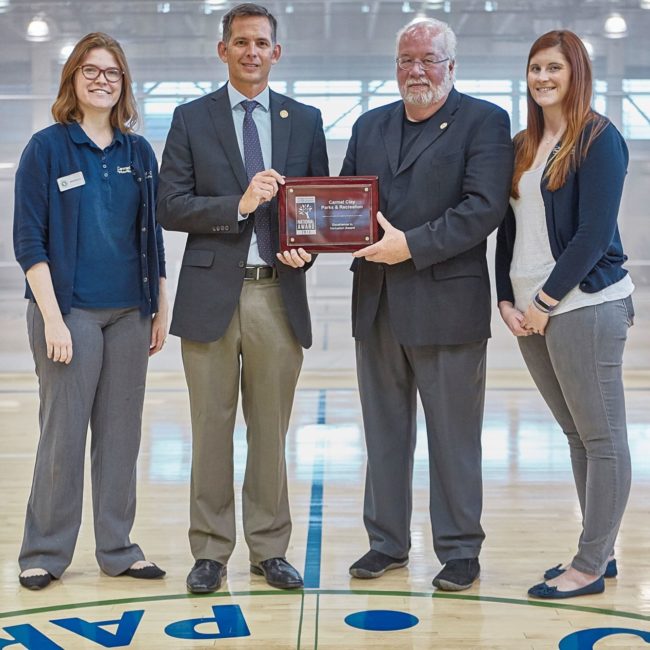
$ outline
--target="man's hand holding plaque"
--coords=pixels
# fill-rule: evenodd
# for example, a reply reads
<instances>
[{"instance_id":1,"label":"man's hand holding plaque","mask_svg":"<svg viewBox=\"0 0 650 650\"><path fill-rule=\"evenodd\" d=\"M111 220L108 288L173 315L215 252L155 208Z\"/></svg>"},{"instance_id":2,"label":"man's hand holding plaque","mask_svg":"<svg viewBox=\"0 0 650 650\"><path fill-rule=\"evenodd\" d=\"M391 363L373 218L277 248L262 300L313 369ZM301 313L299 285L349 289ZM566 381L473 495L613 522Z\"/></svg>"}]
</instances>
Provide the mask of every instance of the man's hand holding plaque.
<instances>
[{"instance_id":1,"label":"man's hand holding plaque","mask_svg":"<svg viewBox=\"0 0 650 650\"><path fill-rule=\"evenodd\" d=\"M284 183L284 178L275 170L271 168L257 173L252 177L246 190L239 203L239 210L240 214L245 215L253 212L258 208L260 204L268 202L277 194L279 186Z\"/></svg>"},{"instance_id":2,"label":"man's hand holding plaque","mask_svg":"<svg viewBox=\"0 0 650 650\"><path fill-rule=\"evenodd\" d=\"M377 222L378 202L377 176L356 176L352 177L317 177L285 178L285 183L279 186L279 221L280 247L285 263L288 255L293 260L293 249L313 252L354 252L378 242L378 226ZM298 259L303 259L299 253Z\"/></svg>"},{"instance_id":3,"label":"man's hand holding plaque","mask_svg":"<svg viewBox=\"0 0 650 650\"><path fill-rule=\"evenodd\" d=\"M377 242L353 253L353 257L362 257L371 262L379 263L383 263L391 265L399 263L411 258L411 254L408 245L404 232L396 228L385 218L381 212L377 212L377 222L384 232L384 236Z\"/></svg>"},{"instance_id":4,"label":"man's hand holding plaque","mask_svg":"<svg viewBox=\"0 0 650 650\"><path fill-rule=\"evenodd\" d=\"M276 170L270 168L254 175L239 203L238 210L243 215L252 213L263 203L270 201L278 192L278 188L284 184L285 180ZM312 261L312 255L301 248L297 249L284 250L276 254L277 259L284 264L297 269Z\"/></svg>"}]
</instances>

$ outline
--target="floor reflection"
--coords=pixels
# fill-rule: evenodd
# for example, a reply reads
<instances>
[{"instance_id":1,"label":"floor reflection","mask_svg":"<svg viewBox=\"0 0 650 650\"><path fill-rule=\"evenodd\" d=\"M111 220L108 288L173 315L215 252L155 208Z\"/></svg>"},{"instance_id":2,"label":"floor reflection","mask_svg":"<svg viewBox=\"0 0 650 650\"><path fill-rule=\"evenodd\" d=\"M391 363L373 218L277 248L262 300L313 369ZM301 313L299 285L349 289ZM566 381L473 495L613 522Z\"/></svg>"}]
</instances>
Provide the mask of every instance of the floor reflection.
<instances>
[{"instance_id":1,"label":"floor reflection","mask_svg":"<svg viewBox=\"0 0 650 650\"><path fill-rule=\"evenodd\" d=\"M566 439L548 411L536 390L514 390L492 389L487 391L483 433L483 464L485 475L491 480L537 481L542 472L546 481L566 481L571 472ZM356 481L365 468L365 446L358 394L354 389L297 390L291 427L287 439L287 460L294 478L301 481L311 481L311 468L317 456L326 463L328 481ZM141 470L150 482L183 483L188 482L191 457L191 439L188 409L183 408L188 397L182 387L165 393L164 405L169 412L164 419L155 414L162 405L154 389L147 399L146 409L152 411L147 447L143 451L147 460ZM633 390L627 394L628 434L636 481L650 479L650 410L647 406L650 390ZM242 480L246 456L245 422L239 412L234 437L236 480ZM418 415L418 439L415 452L415 473L428 468L428 451L424 416L420 408ZM0 402L0 410L6 411L17 408L18 400L7 399Z\"/></svg>"}]
</instances>

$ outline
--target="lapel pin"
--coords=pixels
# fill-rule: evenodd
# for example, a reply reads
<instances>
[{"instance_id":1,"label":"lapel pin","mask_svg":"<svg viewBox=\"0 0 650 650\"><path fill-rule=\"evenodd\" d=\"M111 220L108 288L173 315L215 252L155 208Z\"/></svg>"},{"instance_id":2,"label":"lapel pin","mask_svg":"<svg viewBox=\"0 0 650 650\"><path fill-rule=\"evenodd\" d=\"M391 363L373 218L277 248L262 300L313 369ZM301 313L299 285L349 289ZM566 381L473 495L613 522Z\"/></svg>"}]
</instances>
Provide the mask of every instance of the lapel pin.
<instances>
[{"instance_id":1,"label":"lapel pin","mask_svg":"<svg viewBox=\"0 0 650 650\"><path fill-rule=\"evenodd\" d=\"M441 129L445 129L448 125L448 123L446 122L442 122L444 123L441 123L439 128Z\"/></svg>"},{"instance_id":2,"label":"lapel pin","mask_svg":"<svg viewBox=\"0 0 650 650\"><path fill-rule=\"evenodd\" d=\"M284 119L288 117L289 115L288 111L284 109L280 111L280 117Z\"/></svg>"}]
</instances>

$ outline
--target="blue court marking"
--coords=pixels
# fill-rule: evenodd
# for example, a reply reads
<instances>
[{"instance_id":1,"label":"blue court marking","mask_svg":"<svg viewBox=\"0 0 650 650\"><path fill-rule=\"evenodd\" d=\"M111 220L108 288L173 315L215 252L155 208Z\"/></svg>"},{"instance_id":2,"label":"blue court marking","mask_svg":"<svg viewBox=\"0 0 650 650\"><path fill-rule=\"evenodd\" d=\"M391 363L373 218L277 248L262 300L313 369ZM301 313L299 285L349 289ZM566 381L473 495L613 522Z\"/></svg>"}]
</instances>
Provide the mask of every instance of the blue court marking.
<instances>
[{"instance_id":1,"label":"blue court marking","mask_svg":"<svg viewBox=\"0 0 650 650\"><path fill-rule=\"evenodd\" d=\"M347 625L359 629L369 631L394 631L407 629L413 627L419 623L419 619L414 615L404 612L393 610L367 610L354 613L347 616L344 620Z\"/></svg>"},{"instance_id":2,"label":"blue court marking","mask_svg":"<svg viewBox=\"0 0 650 650\"><path fill-rule=\"evenodd\" d=\"M594 650L596 643L600 640L610 636L629 635L636 636L644 640L646 644L650 644L650 632L626 628L593 628L574 632L564 637L560 642L558 646L559 650ZM633 647L627 645L624 647Z\"/></svg>"},{"instance_id":3,"label":"blue court marking","mask_svg":"<svg viewBox=\"0 0 650 650\"><path fill-rule=\"evenodd\" d=\"M303 576L305 589L316 589L320 587L322 531L324 458L321 440L319 442L318 450L313 462L309 517L309 524L307 540L305 566ZM326 390L322 389L318 393L317 424L326 424Z\"/></svg>"}]
</instances>

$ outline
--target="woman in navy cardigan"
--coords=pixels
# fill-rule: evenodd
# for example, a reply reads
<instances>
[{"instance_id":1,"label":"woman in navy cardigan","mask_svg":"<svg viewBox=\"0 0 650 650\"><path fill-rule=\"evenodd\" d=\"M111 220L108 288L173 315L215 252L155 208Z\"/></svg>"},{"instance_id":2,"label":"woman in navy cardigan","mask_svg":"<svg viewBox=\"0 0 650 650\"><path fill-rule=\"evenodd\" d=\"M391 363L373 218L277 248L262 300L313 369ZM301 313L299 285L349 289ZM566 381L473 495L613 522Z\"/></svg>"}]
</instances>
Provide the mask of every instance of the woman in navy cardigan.
<instances>
[{"instance_id":1,"label":"woman in navy cardigan","mask_svg":"<svg viewBox=\"0 0 650 650\"><path fill-rule=\"evenodd\" d=\"M91 428L91 466L96 558L105 574L147 578L163 577L164 571L145 559L141 549L129 539L135 513L136 469L148 357L163 348L167 330L168 310L164 286L165 266L161 228L155 222L156 159L149 144L131 131L138 119L129 70L121 45L104 33L92 33L81 39L63 67L58 95L51 111L57 123L35 134L24 151L16 175L14 229L15 254L26 276L28 334L39 382L41 431L20 556L20 584L31 589L42 589L63 573L71 561L81 521L85 447L88 424Z\"/></svg>"},{"instance_id":2,"label":"woman in navy cardigan","mask_svg":"<svg viewBox=\"0 0 650 650\"><path fill-rule=\"evenodd\" d=\"M517 338L526 364L540 392L567 437L576 487L583 518L577 553L567 566L558 565L544 572L545 581L530 588L529 594L537 598L558 599L602 592L606 586L603 578L617 575L614 545L629 494L631 476L622 377L622 358L627 332L633 321L632 281L622 265L626 261L616 223L629 156L622 136L610 122L590 109L592 77L588 54L579 38L570 31L552 31L540 37L531 47L527 68L528 128L515 137L515 165L509 210L498 232L496 262L498 304L502 319Z\"/></svg>"}]
</instances>

